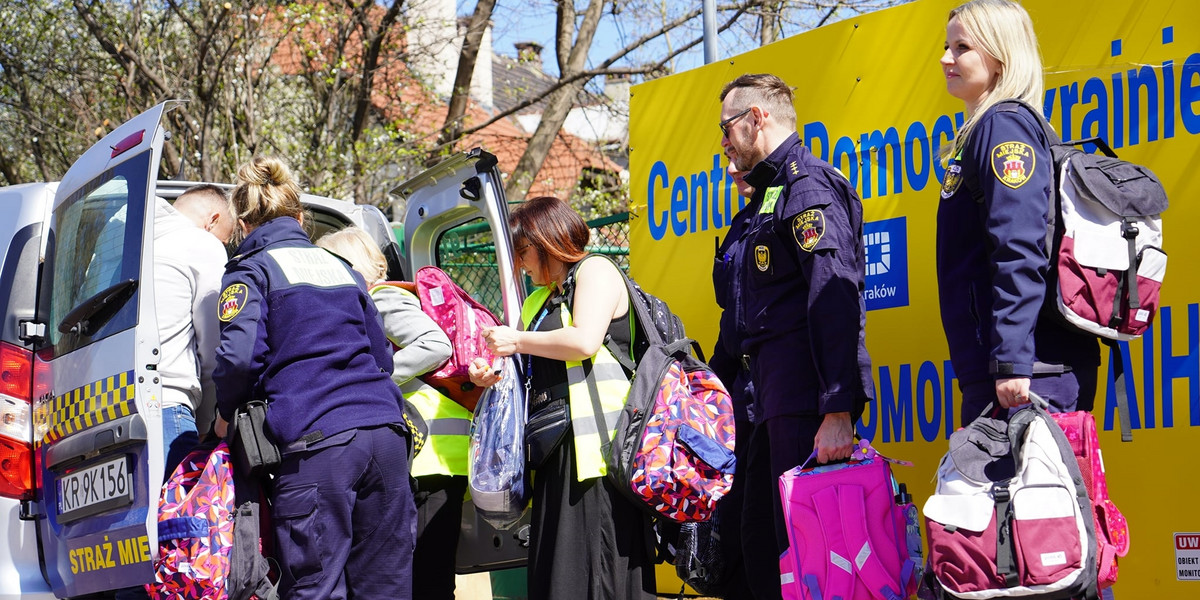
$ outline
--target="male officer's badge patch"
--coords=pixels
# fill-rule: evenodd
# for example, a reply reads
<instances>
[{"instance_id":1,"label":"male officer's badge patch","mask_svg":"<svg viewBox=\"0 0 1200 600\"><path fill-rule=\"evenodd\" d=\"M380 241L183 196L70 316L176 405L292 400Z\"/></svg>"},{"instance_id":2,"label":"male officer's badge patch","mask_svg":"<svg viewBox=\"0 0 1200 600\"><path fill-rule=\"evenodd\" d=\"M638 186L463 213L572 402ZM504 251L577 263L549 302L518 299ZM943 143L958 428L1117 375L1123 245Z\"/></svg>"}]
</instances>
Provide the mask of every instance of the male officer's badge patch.
<instances>
[{"instance_id":1,"label":"male officer's badge patch","mask_svg":"<svg viewBox=\"0 0 1200 600\"><path fill-rule=\"evenodd\" d=\"M794 159L789 165L792 174L794 175L798 175L798 168L797 163Z\"/></svg>"},{"instance_id":2,"label":"male officer's badge patch","mask_svg":"<svg viewBox=\"0 0 1200 600\"><path fill-rule=\"evenodd\" d=\"M822 211L818 209L810 209L799 214L794 218L792 226L794 236L800 249L811 253L825 232L825 221Z\"/></svg>"},{"instance_id":3,"label":"male officer's badge patch","mask_svg":"<svg viewBox=\"0 0 1200 600\"><path fill-rule=\"evenodd\" d=\"M944 199L948 199L956 193L963 180L961 169L961 165L957 162L953 162L947 167L940 196Z\"/></svg>"},{"instance_id":4,"label":"male officer's badge patch","mask_svg":"<svg viewBox=\"0 0 1200 600\"><path fill-rule=\"evenodd\" d=\"M1030 145L1020 142L1006 142L998 145L991 152L993 171L1000 182L1013 189L1018 188L1029 180L1036 163L1035 153Z\"/></svg>"},{"instance_id":5,"label":"male officer's badge patch","mask_svg":"<svg viewBox=\"0 0 1200 600\"><path fill-rule=\"evenodd\" d=\"M770 263L769 248L765 245L758 245L755 249L755 263L757 268L762 272L766 272L770 267Z\"/></svg>"},{"instance_id":6,"label":"male officer's badge patch","mask_svg":"<svg viewBox=\"0 0 1200 600\"><path fill-rule=\"evenodd\" d=\"M245 284L239 283L235 283L230 285L222 291L218 301L219 320L229 322L240 313L245 303L247 296L247 288Z\"/></svg>"}]
</instances>

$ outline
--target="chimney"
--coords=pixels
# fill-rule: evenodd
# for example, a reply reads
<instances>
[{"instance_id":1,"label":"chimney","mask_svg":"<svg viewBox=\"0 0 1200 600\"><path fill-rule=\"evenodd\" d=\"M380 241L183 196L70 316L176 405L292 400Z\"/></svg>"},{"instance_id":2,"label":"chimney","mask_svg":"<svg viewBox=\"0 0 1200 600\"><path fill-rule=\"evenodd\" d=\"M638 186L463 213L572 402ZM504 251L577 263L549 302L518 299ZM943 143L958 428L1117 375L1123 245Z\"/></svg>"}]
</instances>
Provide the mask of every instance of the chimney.
<instances>
[{"instance_id":1,"label":"chimney","mask_svg":"<svg viewBox=\"0 0 1200 600\"><path fill-rule=\"evenodd\" d=\"M604 91L605 95L610 101L621 104L627 105L630 97L631 77L629 74L607 74L605 77L605 86Z\"/></svg>"},{"instance_id":2,"label":"chimney","mask_svg":"<svg viewBox=\"0 0 1200 600\"><path fill-rule=\"evenodd\" d=\"M455 75L461 39L457 34L456 4L454 0L427 0L410 5L405 15L411 67L416 75L439 96L444 98L450 95Z\"/></svg>"},{"instance_id":3,"label":"chimney","mask_svg":"<svg viewBox=\"0 0 1200 600\"><path fill-rule=\"evenodd\" d=\"M542 70L542 64L541 53L543 49L542 45L532 41L520 42L514 44L517 50L517 58L519 63L525 64L529 64L540 71Z\"/></svg>"}]
</instances>

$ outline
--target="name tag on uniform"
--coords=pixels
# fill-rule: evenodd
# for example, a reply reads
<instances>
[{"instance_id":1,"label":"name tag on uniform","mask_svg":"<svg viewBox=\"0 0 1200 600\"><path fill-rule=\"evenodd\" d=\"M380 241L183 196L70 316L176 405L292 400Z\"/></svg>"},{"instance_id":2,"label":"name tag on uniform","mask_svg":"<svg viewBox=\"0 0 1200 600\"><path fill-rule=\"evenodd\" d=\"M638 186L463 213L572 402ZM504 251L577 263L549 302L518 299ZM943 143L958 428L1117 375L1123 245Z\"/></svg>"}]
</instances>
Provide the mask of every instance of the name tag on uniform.
<instances>
[{"instance_id":1,"label":"name tag on uniform","mask_svg":"<svg viewBox=\"0 0 1200 600\"><path fill-rule=\"evenodd\" d=\"M355 282L348 269L341 261L321 248L280 248L267 251L268 255L277 263L290 284L297 285L303 284L324 287L354 286Z\"/></svg>"},{"instance_id":2,"label":"name tag on uniform","mask_svg":"<svg viewBox=\"0 0 1200 600\"><path fill-rule=\"evenodd\" d=\"M759 210L759 214L765 214L774 212L774 208L783 188L782 186L768 187L765 191L762 205Z\"/></svg>"}]
</instances>

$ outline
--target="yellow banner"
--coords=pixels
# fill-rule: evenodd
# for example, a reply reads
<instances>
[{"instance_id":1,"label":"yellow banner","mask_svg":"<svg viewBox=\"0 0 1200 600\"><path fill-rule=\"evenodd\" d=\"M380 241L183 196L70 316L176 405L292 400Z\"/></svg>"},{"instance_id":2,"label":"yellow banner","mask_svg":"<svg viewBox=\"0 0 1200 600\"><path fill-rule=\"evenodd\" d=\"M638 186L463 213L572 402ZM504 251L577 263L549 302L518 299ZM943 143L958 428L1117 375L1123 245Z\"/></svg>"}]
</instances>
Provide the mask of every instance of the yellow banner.
<instances>
[{"instance_id":1,"label":"yellow banner","mask_svg":"<svg viewBox=\"0 0 1200 600\"><path fill-rule=\"evenodd\" d=\"M795 87L800 139L849 177L863 198L867 252L867 340L878 395L858 429L886 454L916 462L914 468L897 470L921 504L932 492L931 480L957 421L958 393L940 323L934 267L935 218L943 169L935 157L963 120L962 103L947 94L940 66L948 12L958 1L925 0L827 26L736 57L634 87L631 98L632 273L644 287L666 300L708 352L716 339L718 315L710 282L715 247L740 205L720 148L718 95L723 84L744 73L772 72ZM1200 261L1200 245L1187 242L1187 224L1200 218L1200 102L1200 3L1163 0L1028 0L1046 67L1045 112L1064 139L1102 136L1122 158L1150 167L1162 180L1172 204L1164 216L1165 249L1170 258L1159 317L1144 338L1125 344L1135 442L1120 442L1111 370L1106 359L1094 413L1102 431L1110 494L1129 520L1133 545L1122 563L1116 591L1121 598L1184 598L1200 594L1200 566L1187 567L1188 549L1177 548L1176 532L1200 532L1200 480L1194 450L1200 446L1200 282L1194 273Z\"/></svg>"}]
</instances>

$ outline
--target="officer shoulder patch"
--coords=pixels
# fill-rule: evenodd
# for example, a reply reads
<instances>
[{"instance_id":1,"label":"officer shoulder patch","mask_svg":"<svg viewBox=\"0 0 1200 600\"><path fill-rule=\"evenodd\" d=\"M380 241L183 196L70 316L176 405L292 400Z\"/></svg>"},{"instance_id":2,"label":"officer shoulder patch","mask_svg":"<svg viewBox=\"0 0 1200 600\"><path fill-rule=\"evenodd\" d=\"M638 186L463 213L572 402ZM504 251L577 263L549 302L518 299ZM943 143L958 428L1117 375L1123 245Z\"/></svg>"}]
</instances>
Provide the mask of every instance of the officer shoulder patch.
<instances>
[{"instance_id":1,"label":"officer shoulder patch","mask_svg":"<svg viewBox=\"0 0 1200 600\"><path fill-rule=\"evenodd\" d=\"M240 283L235 283L226 287L222 292L219 298L218 304L219 308L219 319L224 322L228 322L238 315L244 306L247 298L247 285Z\"/></svg>"},{"instance_id":2,"label":"officer shoulder patch","mask_svg":"<svg viewBox=\"0 0 1200 600\"><path fill-rule=\"evenodd\" d=\"M825 231L825 221L823 213L820 209L811 209L798 214L793 220L792 227L794 236L799 247L806 252L812 252L822 237Z\"/></svg>"},{"instance_id":3,"label":"officer shoulder patch","mask_svg":"<svg viewBox=\"0 0 1200 600\"><path fill-rule=\"evenodd\" d=\"M1036 158L1033 148L1026 143L1013 141L999 144L991 150L991 162L995 176L1003 184L1013 189L1017 189L1029 180L1036 163Z\"/></svg>"}]
</instances>

